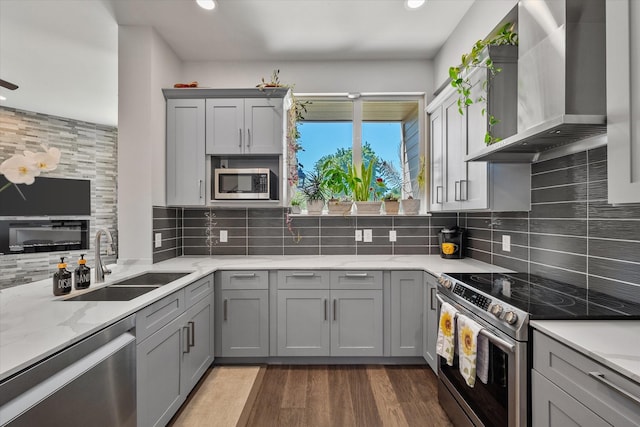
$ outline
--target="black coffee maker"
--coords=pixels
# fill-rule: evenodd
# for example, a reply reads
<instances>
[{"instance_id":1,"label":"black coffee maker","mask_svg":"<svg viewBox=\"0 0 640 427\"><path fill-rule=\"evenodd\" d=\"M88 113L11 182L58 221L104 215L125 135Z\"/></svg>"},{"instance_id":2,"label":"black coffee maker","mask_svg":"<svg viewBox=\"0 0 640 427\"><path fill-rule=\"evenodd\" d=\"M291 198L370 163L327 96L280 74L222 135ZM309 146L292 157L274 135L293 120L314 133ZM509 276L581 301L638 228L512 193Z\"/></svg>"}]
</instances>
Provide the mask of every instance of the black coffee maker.
<instances>
[{"instance_id":1,"label":"black coffee maker","mask_svg":"<svg viewBox=\"0 0 640 427\"><path fill-rule=\"evenodd\" d=\"M464 258L464 229L462 229L457 226L443 228L439 233L440 253L441 257L447 259L459 259Z\"/></svg>"}]
</instances>

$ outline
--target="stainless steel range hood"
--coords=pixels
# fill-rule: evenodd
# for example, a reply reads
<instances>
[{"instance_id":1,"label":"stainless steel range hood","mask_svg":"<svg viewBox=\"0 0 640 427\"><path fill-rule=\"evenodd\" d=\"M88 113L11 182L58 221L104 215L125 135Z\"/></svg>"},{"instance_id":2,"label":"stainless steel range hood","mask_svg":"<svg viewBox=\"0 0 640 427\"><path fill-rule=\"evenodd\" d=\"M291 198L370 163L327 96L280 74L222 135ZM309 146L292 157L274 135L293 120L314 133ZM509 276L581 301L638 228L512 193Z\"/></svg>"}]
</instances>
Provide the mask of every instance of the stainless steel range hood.
<instances>
[{"instance_id":1,"label":"stainless steel range hood","mask_svg":"<svg viewBox=\"0 0 640 427\"><path fill-rule=\"evenodd\" d=\"M518 69L518 133L467 156L466 161L513 162L535 162L542 153L591 137L606 133L605 14L605 0L520 0L518 7L518 28L519 36Z\"/></svg>"}]
</instances>

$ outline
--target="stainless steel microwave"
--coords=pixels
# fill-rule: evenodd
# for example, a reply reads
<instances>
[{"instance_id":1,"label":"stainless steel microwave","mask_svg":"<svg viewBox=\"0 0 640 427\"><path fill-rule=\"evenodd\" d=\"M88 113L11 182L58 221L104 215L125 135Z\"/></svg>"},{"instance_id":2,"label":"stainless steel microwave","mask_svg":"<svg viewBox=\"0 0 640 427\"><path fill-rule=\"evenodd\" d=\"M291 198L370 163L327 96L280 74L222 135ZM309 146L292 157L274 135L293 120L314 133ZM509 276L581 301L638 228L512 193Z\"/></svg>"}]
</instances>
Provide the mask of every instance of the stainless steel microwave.
<instances>
[{"instance_id":1,"label":"stainless steel microwave","mask_svg":"<svg viewBox=\"0 0 640 427\"><path fill-rule=\"evenodd\" d=\"M213 199L224 200L242 199L245 200L273 200L277 199L277 179L274 173L268 168L216 168L214 171L213 186Z\"/></svg>"}]
</instances>

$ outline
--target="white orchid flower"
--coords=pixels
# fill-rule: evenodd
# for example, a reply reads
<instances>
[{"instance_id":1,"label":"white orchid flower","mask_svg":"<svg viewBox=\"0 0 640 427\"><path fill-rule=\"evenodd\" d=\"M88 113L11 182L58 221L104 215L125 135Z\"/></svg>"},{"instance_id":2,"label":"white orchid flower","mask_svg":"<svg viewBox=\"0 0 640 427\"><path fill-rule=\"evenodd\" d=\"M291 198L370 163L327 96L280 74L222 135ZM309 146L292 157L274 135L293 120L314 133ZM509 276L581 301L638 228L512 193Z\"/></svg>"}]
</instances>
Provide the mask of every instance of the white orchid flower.
<instances>
[{"instance_id":1,"label":"white orchid flower","mask_svg":"<svg viewBox=\"0 0 640 427\"><path fill-rule=\"evenodd\" d=\"M12 157L3 161L0 165L0 171L6 178L6 179L15 184L24 184L31 185L35 181L35 177L40 174L40 170L36 165L31 157L25 155L17 154Z\"/></svg>"},{"instance_id":2,"label":"white orchid flower","mask_svg":"<svg viewBox=\"0 0 640 427\"><path fill-rule=\"evenodd\" d=\"M24 151L25 156L32 159L39 171L44 172L54 171L57 167L61 156L60 150L54 147L49 149L45 144L41 145L45 152L39 152L35 153L30 151Z\"/></svg>"}]
</instances>

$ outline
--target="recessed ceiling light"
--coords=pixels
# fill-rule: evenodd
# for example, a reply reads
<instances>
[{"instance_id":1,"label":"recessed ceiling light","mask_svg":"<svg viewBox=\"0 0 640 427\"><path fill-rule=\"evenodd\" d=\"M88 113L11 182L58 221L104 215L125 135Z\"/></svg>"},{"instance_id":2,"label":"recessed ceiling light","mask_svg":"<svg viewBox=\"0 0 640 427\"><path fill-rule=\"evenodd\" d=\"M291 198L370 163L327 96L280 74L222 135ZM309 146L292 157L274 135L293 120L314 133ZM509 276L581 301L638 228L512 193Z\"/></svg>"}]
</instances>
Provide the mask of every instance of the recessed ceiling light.
<instances>
[{"instance_id":1,"label":"recessed ceiling light","mask_svg":"<svg viewBox=\"0 0 640 427\"><path fill-rule=\"evenodd\" d=\"M411 9L415 9L421 7L425 2L425 0L406 0L406 6Z\"/></svg>"},{"instance_id":2,"label":"recessed ceiling light","mask_svg":"<svg viewBox=\"0 0 640 427\"><path fill-rule=\"evenodd\" d=\"M202 8L206 10L213 10L216 6L215 1L213 0L196 0L197 4Z\"/></svg>"}]
</instances>

